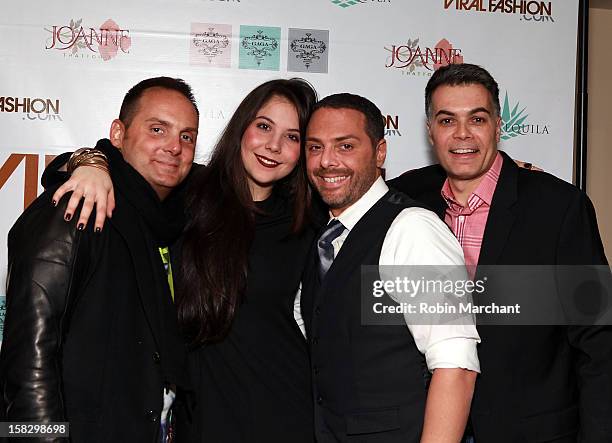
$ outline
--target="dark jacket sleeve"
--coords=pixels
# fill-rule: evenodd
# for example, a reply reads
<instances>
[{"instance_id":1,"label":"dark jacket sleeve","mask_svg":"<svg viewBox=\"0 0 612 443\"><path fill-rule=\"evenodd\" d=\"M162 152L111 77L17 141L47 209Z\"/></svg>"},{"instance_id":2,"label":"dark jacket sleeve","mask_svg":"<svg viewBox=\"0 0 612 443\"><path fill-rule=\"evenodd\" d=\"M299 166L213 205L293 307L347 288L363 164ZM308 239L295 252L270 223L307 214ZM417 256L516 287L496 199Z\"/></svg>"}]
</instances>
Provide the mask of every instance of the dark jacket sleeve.
<instances>
[{"instance_id":1,"label":"dark jacket sleeve","mask_svg":"<svg viewBox=\"0 0 612 443\"><path fill-rule=\"evenodd\" d=\"M75 222L67 223L62 219L68 197L64 197L56 208L51 203L52 190L45 193L32 203L11 229L8 240L9 256L9 266L7 279L6 314L2 347L0 354L0 386L2 397L2 416L5 421L34 421L39 422L66 421L63 401L60 362L64 315L67 309L77 254L82 233L74 227Z\"/></svg>"},{"instance_id":2,"label":"dark jacket sleeve","mask_svg":"<svg viewBox=\"0 0 612 443\"><path fill-rule=\"evenodd\" d=\"M612 325L604 326L569 326L568 331L568 339L576 354L575 360L580 394L579 404L580 416L580 441L586 443L603 443L612 441ZM582 265L608 265L597 226L593 205L585 194L577 192L568 208L563 224L558 253L559 264ZM594 295L581 293L574 296L591 296ZM609 279L609 273L605 272L603 277ZM608 299L606 308L611 309L610 304Z\"/></svg>"},{"instance_id":3,"label":"dark jacket sleeve","mask_svg":"<svg viewBox=\"0 0 612 443\"><path fill-rule=\"evenodd\" d=\"M59 155L47 165L41 178L41 184L46 189L63 184L69 177L69 174L65 171L59 171L65 165L66 165L72 153L68 152Z\"/></svg>"}]
</instances>

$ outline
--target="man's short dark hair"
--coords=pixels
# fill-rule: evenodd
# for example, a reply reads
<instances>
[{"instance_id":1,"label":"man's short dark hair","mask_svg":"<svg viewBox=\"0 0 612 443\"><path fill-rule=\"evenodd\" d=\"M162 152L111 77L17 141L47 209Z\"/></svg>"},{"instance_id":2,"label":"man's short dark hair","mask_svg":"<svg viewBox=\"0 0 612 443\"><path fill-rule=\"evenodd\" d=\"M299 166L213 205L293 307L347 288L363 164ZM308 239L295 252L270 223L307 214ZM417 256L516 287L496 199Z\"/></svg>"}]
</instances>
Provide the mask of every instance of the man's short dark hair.
<instances>
[{"instance_id":1,"label":"man's short dark hair","mask_svg":"<svg viewBox=\"0 0 612 443\"><path fill-rule=\"evenodd\" d=\"M366 98L358 95L346 93L339 93L328 96L316 103L313 110L313 114L317 110L322 108L343 109L351 109L359 112L363 114L366 120L365 127L365 131L371 141L374 148L380 140L384 138L385 120L379 108L372 102Z\"/></svg>"},{"instance_id":2,"label":"man's short dark hair","mask_svg":"<svg viewBox=\"0 0 612 443\"><path fill-rule=\"evenodd\" d=\"M499 88L497 83L488 71L477 65L467 64L450 64L437 70L430 78L425 89L425 108L427 119L431 119L432 107L432 96L435 90L441 86L460 86L477 84L482 86L490 93L494 109L498 117L501 113L499 98Z\"/></svg>"},{"instance_id":3,"label":"man's short dark hair","mask_svg":"<svg viewBox=\"0 0 612 443\"><path fill-rule=\"evenodd\" d=\"M138 109L139 101L145 91L152 88L162 88L175 91L181 94L191 102L198 116L199 112L191 87L182 79L166 77L165 76L146 79L133 86L127 93L123 100L120 111L119 118L127 128L129 126Z\"/></svg>"}]
</instances>

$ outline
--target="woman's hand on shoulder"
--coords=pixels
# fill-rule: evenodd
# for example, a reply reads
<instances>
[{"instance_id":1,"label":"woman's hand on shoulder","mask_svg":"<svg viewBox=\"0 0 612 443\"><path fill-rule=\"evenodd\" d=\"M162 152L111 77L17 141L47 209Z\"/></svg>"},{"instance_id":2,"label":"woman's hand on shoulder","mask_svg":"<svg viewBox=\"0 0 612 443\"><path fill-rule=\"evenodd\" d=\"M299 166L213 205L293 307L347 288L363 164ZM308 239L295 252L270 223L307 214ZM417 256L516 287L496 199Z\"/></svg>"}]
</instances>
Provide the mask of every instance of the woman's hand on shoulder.
<instances>
[{"instance_id":1,"label":"woman's hand on shoulder","mask_svg":"<svg viewBox=\"0 0 612 443\"><path fill-rule=\"evenodd\" d=\"M78 229L82 229L86 226L94 207L97 209L94 227L95 232L100 232L107 217L110 218L115 207L115 202L113 184L109 174L105 171L99 168L84 165L75 169L68 181L67 181L57 189L52 198L54 205L68 192L72 191L64 216L67 221L71 220L74 216L81 199L84 199L77 224Z\"/></svg>"}]
</instances>

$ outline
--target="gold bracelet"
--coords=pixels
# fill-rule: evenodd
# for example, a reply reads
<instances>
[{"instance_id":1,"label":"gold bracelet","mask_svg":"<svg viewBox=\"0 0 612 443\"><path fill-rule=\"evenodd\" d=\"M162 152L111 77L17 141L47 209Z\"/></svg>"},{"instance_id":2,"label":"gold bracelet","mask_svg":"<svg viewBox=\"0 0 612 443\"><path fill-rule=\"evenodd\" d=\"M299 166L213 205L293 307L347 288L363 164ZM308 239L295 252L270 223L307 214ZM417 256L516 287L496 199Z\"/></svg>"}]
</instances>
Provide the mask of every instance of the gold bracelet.
<instances>
[{"instance_id":1,"label":"gold bracelet","mask_svg":"<svg viewBox=\"0 0 612 443\"><path fill-rule=\"evenodd\" d=\"M68 162L67 169L70 174L77 168L81 166L92 166L108 172L109 171L108 160L105 154L100 150L93 148L82 148L75 151L71 156Z\"/></svg>"}]
</instances>

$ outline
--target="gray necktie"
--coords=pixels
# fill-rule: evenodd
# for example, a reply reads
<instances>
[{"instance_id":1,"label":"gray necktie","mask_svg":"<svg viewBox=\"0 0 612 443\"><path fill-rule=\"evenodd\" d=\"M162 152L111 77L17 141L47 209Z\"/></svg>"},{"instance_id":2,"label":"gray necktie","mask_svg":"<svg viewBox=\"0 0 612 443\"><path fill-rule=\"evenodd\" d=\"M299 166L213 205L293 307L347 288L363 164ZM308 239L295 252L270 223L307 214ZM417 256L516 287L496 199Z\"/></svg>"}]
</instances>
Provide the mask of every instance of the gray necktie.
<instances>
[{"instance_id":1,"label":"gray necktie","mask_svg":"<svg viewBox=\"0 0 612 443\"><path fill-rule=\"evenodd\" d=\"M339 220L335 219L329 223L320 237L317 243L319 259L319 274L322 281L334 260L334 250L332 242L342 234L345 228Z\"/></svg>"}]
</instances>

